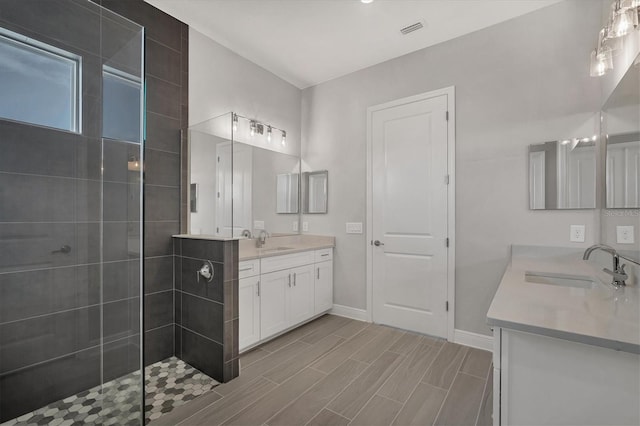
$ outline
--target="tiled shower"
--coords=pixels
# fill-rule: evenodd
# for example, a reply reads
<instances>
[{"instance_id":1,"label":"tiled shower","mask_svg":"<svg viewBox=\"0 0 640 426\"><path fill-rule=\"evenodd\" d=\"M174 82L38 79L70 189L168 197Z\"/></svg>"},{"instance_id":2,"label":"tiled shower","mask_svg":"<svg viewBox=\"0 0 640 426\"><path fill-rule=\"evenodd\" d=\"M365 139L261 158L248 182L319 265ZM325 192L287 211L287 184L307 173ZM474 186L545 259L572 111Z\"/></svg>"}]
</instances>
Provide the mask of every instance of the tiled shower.
<instances>
[{"instance_id":1,"label":"tiled shower","mask_svg":"<svg viewBox=\"0 0 640 426\"><path fill-rule=\"evenodd\" d=\"M0 114L0 424L65 424L76 421L89 423L140 424L148 414L167 412L172 406L153 403L153 397L160 394L171 400L180 392L186 401L216 384L210 378L176 358L172 235L179 233L181 205L187 206L180 189L181 159L188 114L188 27L140 0L3 0L0 9L0 71L3 81ZM147 396L143 393L145 365L153 380L147 380ZM177 375L170 385L154 376L162 372L162 377ZM193 390L184 394L185 383Z\"/></svg>"}]
</instances>

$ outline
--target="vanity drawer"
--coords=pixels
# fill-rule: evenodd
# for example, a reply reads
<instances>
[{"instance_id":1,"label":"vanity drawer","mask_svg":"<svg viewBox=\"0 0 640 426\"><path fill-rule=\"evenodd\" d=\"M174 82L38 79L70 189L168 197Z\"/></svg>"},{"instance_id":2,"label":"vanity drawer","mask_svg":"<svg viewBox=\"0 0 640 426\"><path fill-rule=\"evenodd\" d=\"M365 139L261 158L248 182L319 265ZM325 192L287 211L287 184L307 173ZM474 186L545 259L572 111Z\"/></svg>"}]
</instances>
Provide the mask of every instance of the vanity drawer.
<instances>
[{"instance_id":1,"label":"vanity drawer","mask_svg":"<svg viewBox=\"0 0 640 426\"><path fill-rule=\"evenodd\" d=\"M333 248L327 248L325 249L320 249L315 251L315 263L332 260L333 256Z\"/></svg>"},{"instance_id":2,"label":"vanity drawer","mask_svg":"<svg viewBox=\"0 0 640 426\"><path fill-rule=\"evenodd\" d=\"M255 276L260 274L260 259L250 259L252 260L240 261L238 267L238 278L240 279L248 277Z\"/></svg>"},{"instance_id":3,"label":"vanity drawer","mask_svg":"<svg viewBox=\"0 0 640 426\"><path fill-rule=\"evenodd\" d=\"M314 255L314 251L307 251L285 255L280 255L264 258L261 259L261 274L297 267L314 263L315 256Z\"/></svg>"}]
</instances>

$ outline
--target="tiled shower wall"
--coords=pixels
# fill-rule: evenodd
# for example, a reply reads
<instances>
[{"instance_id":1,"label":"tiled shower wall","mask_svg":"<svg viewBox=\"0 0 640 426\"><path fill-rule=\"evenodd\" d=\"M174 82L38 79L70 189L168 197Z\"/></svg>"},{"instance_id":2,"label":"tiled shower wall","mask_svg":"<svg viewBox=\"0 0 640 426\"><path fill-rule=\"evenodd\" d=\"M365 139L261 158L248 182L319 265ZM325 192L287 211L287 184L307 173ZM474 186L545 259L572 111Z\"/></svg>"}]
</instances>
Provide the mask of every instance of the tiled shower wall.
<instances>
[{"instance_id":1,"label":"tiled shower wall","mask_svg":"<svg viewBox=\"0 0 640 426\"><path fill-rule=\"evenodd\" d=\"M73 133L0 119L0 421L6 420L139 368L139 310L140 300L139 217L140 184L139 173L128 171L128 158L139 153L140 145L101 139L102 95L102 64L122 49L130 46L133 61L123 64L139 74L141 41L138 29L116 17L103 15L98 7L88 2L17 0L3 0L0 6L0 26L82 57L82 134ZM69 246L69 253L58 252L62 246Z\"/></svg>"},{"instance_id":2,"label":"tiled shower wall","mask_svg":"<svg viewBox=\"0 0 640 426\"><path fill-rule=\"evenodd\" d=\"M144 195L145 199L144 232L145 269L144 273L145 311L144 325L145 331L145 366L174 355L174 316L173 259L172 235L179 233L181 196L180 188L181 166L181 146L186 144L188 120L188 26L141 0L91 0L145 27L146 33L146 77L147 85L145 167Z\"/></svg>"}]
</instances>

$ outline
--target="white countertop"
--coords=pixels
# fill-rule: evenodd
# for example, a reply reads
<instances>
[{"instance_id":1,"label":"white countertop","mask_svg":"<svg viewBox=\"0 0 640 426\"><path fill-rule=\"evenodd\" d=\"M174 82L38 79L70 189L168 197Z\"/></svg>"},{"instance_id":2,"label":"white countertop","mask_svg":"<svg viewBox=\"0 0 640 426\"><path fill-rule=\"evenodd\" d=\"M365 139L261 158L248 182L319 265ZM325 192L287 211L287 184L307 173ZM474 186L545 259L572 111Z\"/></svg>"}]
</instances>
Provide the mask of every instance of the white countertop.
<instances>
[{"instance_id":1,"label":"white countertop","mask_svg":"<svg viewBox=\"0 0 640 426\"><path fill-rule=\"evenodd\" d=\"M256 239L241 239L239 243L239 260L241 261L260 258L283 255L304 251L335 247L335 237L303 234L304 235L276 236L267 238L264 247L256 248ZM282 249L273 250L280 247Z\"/></svg>"},{"instance_id":2,"label":"white countertop","mask_svg":"<svg viewBox=\"0 0 640 426\"><path fill-rule=\"evenodd\" d=\"M212 235L202 234L176 234L171 236L175 238L192 239L197 239L217 241L226 241L241 240L237 237L224 237Z\"/></svg>"},{"instance_id":3,"label":"white countertop","mask_svg":"<svg viewBox=\"0 0 640 426\"><path fill-rule=\"evenodd\" d=\"M514 246L512 250L512 259L503 276L487 315L489 325L539 334L634 353L640 353L640 303L638 277L632 277L631 284L616 290L610 283L612 278L601 271L605 267L611 268L610 264L603 264L602 259L582 261L583 250L554 248ZM580 288L525 282L525 272L553 273L588 276L597 282L590 288Z\"/></svg>"}]
</instances>

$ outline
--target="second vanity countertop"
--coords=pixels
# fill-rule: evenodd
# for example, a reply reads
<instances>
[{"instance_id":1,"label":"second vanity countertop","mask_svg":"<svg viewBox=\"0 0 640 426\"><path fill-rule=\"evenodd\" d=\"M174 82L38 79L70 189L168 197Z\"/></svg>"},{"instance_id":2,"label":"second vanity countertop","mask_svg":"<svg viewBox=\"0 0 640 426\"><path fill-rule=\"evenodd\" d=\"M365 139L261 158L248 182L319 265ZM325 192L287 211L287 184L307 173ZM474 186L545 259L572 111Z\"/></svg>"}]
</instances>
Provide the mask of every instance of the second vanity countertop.
<instances>
[{"instance_id":1,"label":"second vanity countertop","mask_svg":"<svg viewBox=\"0 0 640 426\"><path fill-rule=\"evenodd\" d=\"M582 251L573 249L513 246L511 261L505 272L487 314L489 325L544 335L634 353L640 353L640 302L638 284L616 289L610 284L611 277L602 272L603 267L612 267L592 260L582 261ZM527 272L587 276L595 279L596 283L589 288L582 288L529 282L524 279ZM636 284L639 277L633 277Z\"/></svg>"},{"instance_id":2,"label":"second vanity countertop","mask_svg":"<svg viewBox=\"0 0 640 426\"><path fill-rule=\"evenodd\" d=\"M241 261L290 254L304 251L335 247L335 237L312 235L292 235L288 236L275 236L267 238L264 247L260 248L256 247L256 239L239 239L239 260Z\"/></svg>"}]
</instances>

